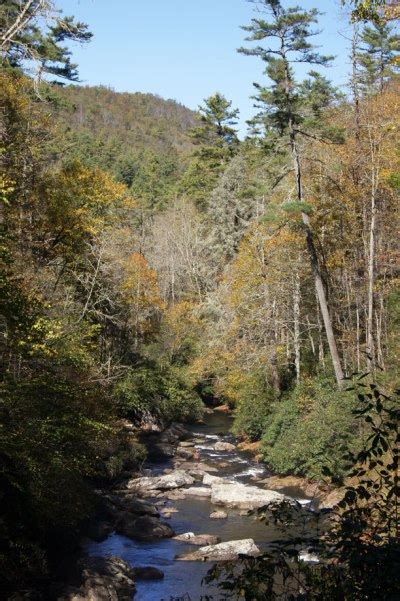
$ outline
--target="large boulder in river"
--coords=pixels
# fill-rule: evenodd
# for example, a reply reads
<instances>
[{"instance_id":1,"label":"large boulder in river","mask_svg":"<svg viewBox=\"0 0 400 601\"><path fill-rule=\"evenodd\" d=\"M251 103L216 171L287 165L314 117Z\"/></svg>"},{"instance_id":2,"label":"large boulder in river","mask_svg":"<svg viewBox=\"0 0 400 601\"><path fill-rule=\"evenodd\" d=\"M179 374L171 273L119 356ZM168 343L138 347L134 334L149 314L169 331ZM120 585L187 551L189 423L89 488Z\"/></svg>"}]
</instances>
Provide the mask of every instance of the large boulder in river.
<instances>
[{"instance_id":1,"label":"large boulder in river","mask_svg":"<svg viewBox=\"0 0 400 601\"><path fill-rule=\"evenodd\" d=\"M196 535L192 532L188 532L180 535L176 535L173 540L176 540L191 543L189 544L204 546L214 545L220 542L221 539L218 536L210 534L204 534Z\"/></svg>"},{"instance_id":2,"label":"large boulder in river","mask_svg":"<svg viewBox=\"0 0 400 601\"><path fill-rule=\"evenodd\" d=\"M137 517L131 514L127 513L121 516L116 525L116 531L130 538L141 541L149 541L164 538L170 538L174 536L174 531L168 524L161 522L158 518L146 515Z\"/></svg>"},{"instance_id":3,"label":"large boulder in river","mask_svg":"<svg viewBox=\"0 0 400 601\"><path fill-rule=\"evenodd\" d=\"M132 498L134 499L128 499L125 506L126 510L132 513L143 515L149 515L155 517L159 517L159 511L156 506L142 499Z\"/></svg>"},{"instance_id":4,"label":"large boulder in river","mask_svg":"<svg viewBox=\"0 0 400 601\"><path fill-rule=\"evenodd\" d=\"M198 460L200 459L200 455L198 450L193 447L185 448L187 447L178 447L177 451L176 453L179 458L185 460Z\"/></svg>"},{"instance_id":5,"label":"large boulder in river","mask_svg":"<svg viewBox=\"0 0 400 601\"><path fill-rule=\"evenodd\" d=\"M147 455L149 460L155 462L161 462L167 459L174 457L176 450L176 448L170 443L157 440L158 441L147 441Z\"/></svg>"},{"instance_id":6,"label":"large boulder in river","mask_svg":"<svg viewBox=\"0 0 400 601\"><path fill-rule=\"evenodd\" d=\"M224 505L228 507L234 507L242 509L256 509L274 502L293 501L288 497L275 491L266 490L253 486L247 486L240 483L227 481L225 482L216 482L211 485L211 502L218 505Z\"/></svg>"},{"instance_id":7,"label":"large boulder in river","mask_svg":"<svg viewBox=\"0 0 400 601\"><path fill-rule=\"evenodd\" d=\"M234 444L228 442L218 441L214 446L214 450L219 451L234 451L236 448Z\"/></svg>"},{"instance_id":8,"label":"large boulder in river","mask_svg":"<svg viewBox=\"0 0 400 601\"><path fill-rule=\"evenodd\" d=\"M170 490L193 484L194 478L182 470L176 470L168 474L164 474L160 476L135 478L130 480L127 485L128 489L133 489L139 491L155 491Z\"/></svg>"},{"instance_id":9,"label":"large boulder in river","mask_svg":"<svg viewBox=\"0 0 400 601\"><path fill-rule=\"evenodd\" d=\"M243 540L230 541L212 545L204 546L197 550L175 557L179 560L190 561L231 561L237 559L239 555L246 555L254 557L260 555L260 549L255 544L253 539L245 539Z\"/></svg>"},{"instance_id":10,"label":"large boulder in river","mask_svg":"<svg viewBox=\"0 0 400 601\"><path fill-rule=\"evenodd\" d=\"M134 576L139 580L159 580L164 578L164 573L156 567L150 566L145 566L141 567L137 567L133 568Z\"/></svg>"},{"instance_id":11,"label":"large boulder in river","mask_svg":"<svg viewBox=\"0 0 400 601\"><path fill-rule=\"evenodd\" d=\"M186 497L187 496L191 496L200 497L206 498L211 496L211 491L210 487L190 487L182 490Z\"/></svg>"},{"instance_id":12,"label":"large boulder in river","mask_svg":"<svg viewBox=\"0 0 400 601\"><path fill-rule=\"evenodd\" d=\"M133 597L135 590L134 577L134 573L129 564L120 558L114 557L87 557L80 561L80 567L82 571L82 579L83 583L81 587L67 590L62 596L58 598L58 601L130 601Z\"/></svg>"},{"instance_id":13,"label":"large boulder in river","mask_svg":"<svg viewBox=\"0 0 400 601\"><path fill-rule=\"evenodd\" d=\"M203 484L206 485L213 485L217 483L227 483L231 482L234 483L234 481L223 477L216 476L206 473L203 477Z\"/></svg>"}]
</instances>

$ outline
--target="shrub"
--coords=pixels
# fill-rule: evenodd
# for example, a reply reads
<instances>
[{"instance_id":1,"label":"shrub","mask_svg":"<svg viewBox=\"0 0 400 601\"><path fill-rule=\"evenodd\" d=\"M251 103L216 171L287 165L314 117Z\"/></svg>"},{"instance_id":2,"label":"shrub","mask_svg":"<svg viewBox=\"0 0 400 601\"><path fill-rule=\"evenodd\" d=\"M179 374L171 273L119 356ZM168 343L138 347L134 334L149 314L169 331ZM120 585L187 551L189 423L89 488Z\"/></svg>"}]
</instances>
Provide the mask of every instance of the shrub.
<instances>
[{"instance_id":1,"label":"shrub","mask_svg":"<svg viewBox=\"0 0 400 601\"><path fill-rule=\"evenodd\" d=\"M237 399L234 424L232 429L235 435L255 441L261 438L267 425L273 404L275 399L273 390L269 388L266 382L265 374L261 371L253 371L247 374L242 374L241 378L237 387Z\"/></svg>"},{"instance_id":2,"label":"shrub","mask_svg":"<svg viewBox=\"0 0 400 601\"><path fill-rule=\"evenodd\" d=\"M170 365L162 367L154 363L130 370L125 377L115 386L115 395L118 411L124 416L134 419L141 419L149 414L166 421L188 421L200 418L203 411L203 404L199 395L185 382L178 369L173 369Z\"/></svg>"},{"instance_id":3,"label":"shrub","mask_svg":"<svg viewBox=\"0 0 400 601\"><path fill-rule=\"evenodd\" d=\"M344 465L342 457L344 449L356 449L360 443L360 432L355 426L353 411L355 401L349 392L338 392L330 380L314 378L303 382L280 402L276 403L263 437L263 453L264 459L274 471L284 474L289 473L311 476L320 476L323 465L329 464L332 471L339 478L343 476Z\"/></svg>"},{"instance_id":4,"label":"shrub","mask_svg":"<svg viewBox=\"0 0 400 601\"><path fill-rule=\"evenodd\" d=\"M399 398L386 396L373 384L365 386L358 381L363 390L358 395L359 405L353 412L353 416L367 436L359 452L345 452L341 459L347 466L346 475L350 484L345 487L343 498L333 509L327 521L325 509L319 511L283 502L271 504L256 511L259 519L267 524L273 524L280 536L268 544L268 550L255 558L242 557L238 562L218 564L211 569L205 579L206 583L217 580L221 591L220 598L242 598L250 601L282 599L297 601L310 600L373 601L377 599L391 601L400 598L400 581L398 575L398 566L400 557L399 530L399 511L400 489L398 483L398 471L400 451L398 447L400 411L398 407ZM318 562L314 564L302 559L301 551L317 554ZM329 478L331 470L326 466L323 471Z\"/></svg>"}]
</instances>

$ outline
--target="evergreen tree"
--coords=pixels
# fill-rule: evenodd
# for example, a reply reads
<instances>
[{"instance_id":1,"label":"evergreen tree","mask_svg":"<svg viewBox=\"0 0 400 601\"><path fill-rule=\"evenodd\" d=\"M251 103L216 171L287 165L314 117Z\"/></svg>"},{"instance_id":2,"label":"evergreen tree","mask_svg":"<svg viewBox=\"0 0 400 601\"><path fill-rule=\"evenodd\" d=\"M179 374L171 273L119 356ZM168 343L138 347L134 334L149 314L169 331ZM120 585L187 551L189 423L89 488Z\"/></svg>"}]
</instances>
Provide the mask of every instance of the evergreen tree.
<instances>
[{"instance_id":1,"label":"evergreen tree","mask_svg":"<svg viewBox=\"0 0 400 601\"><path fill-rule=\"evenodd\" d=\"M201 125L193 129L192 134L193 138L208 145L224 147L232 150L238 143L236 126L239 113L239 109L232 109L232 102L227 100L221 93L217 92L204 100L204 105L199 107Z\"/></svg>"},{"instance_id":2,"label":"evergreen tree","mask_svg":"<svg viewBox=\"0 0 400 601\"><path fill-rule=\"evenodd\" d=\"M34 64L40 78L44 74L55 76L58 83L60 78L74 81L78 80L77 65L71 62L71 52L62 44L67 41L88 42L93 35L88 31L87 25L76 21L70 16L62 17L51 0L5 0L0 8L0 49L1 63L5 66L27 70Z\"/></svg>"},{"instance_id":3,"label":"evergreen tree","mask_svg":"<svg viewBox=\"0 0 400 601\"><path fill-rule=\"evenodd\" d=\"M323 66L328 64L332 58L318 53L309 39L318 33L312 30L312 25L317 22L319 13L315 8L308 11L296 7L285 9L279 0L263 0L257 3L271 21L259 17L253 19L250 25L242 28L249 33L248 41L268 40L267 48L260 46L249 49L242 48L238 51L248 55L258 56L267 64L266 73L272 83L267 87L258 86L259 93L258 98L265 107L264 119L268 134L278 137L290 147L296 183L296 196L302 220L312 270L336 378L339 387L344 376L334 334L327 300L326 285L323 278L321 262L318 254L314 235L305 201L303 181L302 156L299 140L302 136L314 136L314 132L306 131L307 122L303 110L302 94L303 87L296 81L293 66L298 63ZM323 83L324 93L318 100L323 100L322 105L326 104L327 85ZM314 105L318 97L314 94ZM313 107L315 114L317 106Z\"/></svg>"},{"instance_id":4,"label":"evergreen tree","mask_svg":"<svg viewBox=\"0 0 400 601\"><path fill-rule=\"evenodd\" d=\"M192 130L190 135L199 146L194 153L193 160L182 182L183 190L193 198L200 209L204 210L208 203L208 198L220 175L237 150L239 143L235 127L239 113L238 109L232 109L232 102L228 100L219 92L205 99L204 105L199 107L200 119L200 124Z\"/></svg>"},{"instance_id":5,"label":"evergreen tree","mask_svg":"<svg viewBox=\"0 0 400 601\"><path fill-rule=\"evenodd\" d=\"M358 55L358 63L361 68L360 79L360 84L365 93L378 91L382 93L386 82L398 72L398 65L396 60L400 51L400 36L394 32L394 28L386 23L379 21L366 26L361 36L361 49Z\"/></svg>"}]
</instances>

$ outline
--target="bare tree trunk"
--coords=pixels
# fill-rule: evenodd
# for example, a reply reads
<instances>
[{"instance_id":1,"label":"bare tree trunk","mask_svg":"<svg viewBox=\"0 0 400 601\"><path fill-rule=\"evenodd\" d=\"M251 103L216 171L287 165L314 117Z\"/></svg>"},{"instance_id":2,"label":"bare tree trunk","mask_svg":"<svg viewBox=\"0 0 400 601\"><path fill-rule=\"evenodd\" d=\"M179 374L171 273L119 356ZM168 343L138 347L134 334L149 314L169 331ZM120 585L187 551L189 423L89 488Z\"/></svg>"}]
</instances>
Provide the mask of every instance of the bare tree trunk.
<instances>
[{"instance_id":1,"label":"bare tree trunk","mask_svg":"<svg viewBox=\"0 0 400 601\"><path fill-rule=\"evenodd\" d=\"M360 371L361 367L360 358L360 316L358 302L357 300L356 313L356 353L357 367L357 371Z\"/></svg>"},{"instance_id":2,"label":"bare tree trunk","mask_svg":"<svg viewBox=\"0 0 400 601\"><path fill-rule=\"evenodd\" d=\"M306 236L307 246L312 270L314 277L317 296L322 316L327 339L338 388L342 389L344 375L333 329L326 296L325 288L320 271L318 257L314 241L314 238L308 214L302 211L301 214ZM290 121L290 134L292 154L293 158L297 189L297 195L299 202L303 202L303 196L300 161L296 141L295 133L292 121Z\"/></svg>"},{"instance_id":3,"label":"bare tree trunk","mask_svg":"<svg viewBox=\"0 0 400 601\"><path fill-rule=\"evenodd\" d=\"M373 323L374 303L373 295L374 293L374 281L375 277L374 268L375 234L376 220L375 195L373 192L371 200L371 217L369 237L368 275L368 287L367 310L367 338L366 338L368 358L368 368L372 370L374 369L374 355Z\"/></svg>"},{"instance_id":4,"label":"bare tree trunk","mask_svg":"<svg viewBox=\"0 0 400 601\"><path fill-rule=\"evenodd\" d=\"M307 246L317 294L329 347L338 388L342 389L344 374L342 368L327 302L326 293L319 266L319 262L309 217L307 213L301 211L303 224L306 235ZM290 90L292 82L289 68L289 64L285 57L285 92L287 100L289 137L296 182L297 198L300 203L304 202L302 183L302 175L299 151L297 145L296 133L291 104Z\"/></svg>"},{"instance_id":5,"label":"bare tree trunk","mask_svg":"<svg viewBox=\"0 0 400 601\"><path fill-rule=\"evenodd\" d=\"M376 202L377 180L378 178L375 166L373 164L371 176L371 211L369 231L368 267L368 282L367 305L367 312L366 337L368 370L373 370L375 366L375 359L374 336L373 332L374 326L374 295L375 273L375 249L376 227L376 216L377 211ZM374 150L372 147L372 160L374 160Z\"/></svg>"},{"instance_id":6,"label":"bare tree trunk","mask_svg":"<svg viewBox=\"0 0 400 601\"><path fill-rule=\"evenodd\" d=\"M280 377L278 369L278 364L276 354L274 351L272 358L271 356L270 365L270 369L272 386L277 395L279 396L281 392L281 384Z\"/></svg>"},{"instance_id":7,"label":"bare tree trunk","mask_svg":"<svg viewBox=\"0 0 400 601\"><path fill-rule=\"evenodd\" d=\"M294 349L295 359L296 381L299 382L300 380L300 362L301 358L300 351L300 305L301 300L300 289L300 281L299 272L297 268L295 276L293 302L294 326Z\"/></svg>"},{"instance_id":8,"label":"bare tree trunk","mask_svg":"<svg viewBox=\"0 0 400 601\"><path fill-rule=\"evenodd\" d=\"M353 98L354 105L355 127L355 138L358 143L360 139L360 98L358 81L357 68L357 49L359 37L358 24L354 24L353 29L351 52L352 68L351 87Z\"/></svg>"}]
</instances>

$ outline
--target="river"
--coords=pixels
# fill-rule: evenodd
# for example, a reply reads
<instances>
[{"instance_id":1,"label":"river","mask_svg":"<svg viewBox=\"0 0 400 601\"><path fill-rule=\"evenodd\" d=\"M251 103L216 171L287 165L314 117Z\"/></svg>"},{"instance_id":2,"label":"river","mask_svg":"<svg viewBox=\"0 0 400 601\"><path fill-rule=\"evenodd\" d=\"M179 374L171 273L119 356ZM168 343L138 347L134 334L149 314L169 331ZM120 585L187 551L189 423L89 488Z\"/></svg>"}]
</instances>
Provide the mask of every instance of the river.
<instances>
[{"instance_id":1,"label":"river","mask_svg":"<svg viewBox=\"0 0 400 601\"><path fill-rule=\"evenodd\" d=\"M175 561L175 556L198 548L186 542L165 539L149 542L137 542L118 534L114 533L101 543L92 542L87 545L86 552L91 555L107 556L111 555L120 557L133 566L155 566L164 572L164 580L138 581L134 601L166 601L178 597L199 601L202 595L212 595L215 600L220 598L218 591L213 585L202 585L202 579L212 564L201 562ZM212 505L209 498L189 497L181 500L167 501L166 506L177 508L177 512L172 514L168 522L177 534L192 532L196 534L217 534L224 541L252 538L261 549L268 541L274 540L277 534L273 527L262 524L252 517L241 515L239 511L228 509L228 519L210 519L210 512L223 508ZM257 480L265 478L269 475L265 467L256 463L249 454L239 451L215 451L213 447L217 441L235 442L230 432L231 416L214 412L206 417L205 423L196 425L189 428L194 438L205 439L195 447L200 451L201 461L218 468L217 476L227 476L243 483L257 484ZM145 465L156 475L171 467L169 462ZM281 491L296 497L304 497L298 490Z\"/></svg>"}]
</instances>

